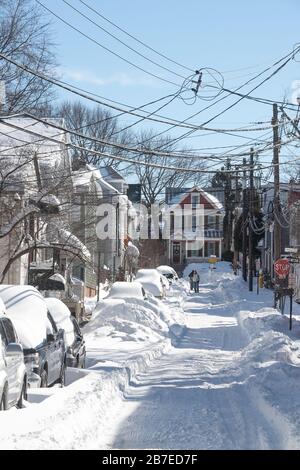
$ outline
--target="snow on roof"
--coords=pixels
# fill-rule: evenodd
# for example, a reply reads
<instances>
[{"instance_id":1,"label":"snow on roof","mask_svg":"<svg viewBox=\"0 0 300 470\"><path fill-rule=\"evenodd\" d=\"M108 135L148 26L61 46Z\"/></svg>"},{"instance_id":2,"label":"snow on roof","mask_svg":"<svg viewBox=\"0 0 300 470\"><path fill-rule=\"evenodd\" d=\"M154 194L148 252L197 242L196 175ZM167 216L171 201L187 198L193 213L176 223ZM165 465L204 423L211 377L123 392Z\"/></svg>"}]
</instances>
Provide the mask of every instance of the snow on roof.
<instances>
[{"instance_id":1,"label":"snow on roof","mask_svg":"<svg viewBox=\"0 0 300 470\"><path fill-rule=\"evenodd\" d=\"M78 170L73 172L73 183L75 187L85 186L89 186L92 180L96 184L97 192L99 197L103 196L103 190L115 194L119 194L119 191L106 181L102 175L102 171L94 166L89 164L88 164Z\"/></svg>"},{"instance_id":2,"label":"snow on roof","mask_svg":"<svg viewBox=\"0 0 300 470\"><path fill-rule=\"evenodd\" d=\"M62 227L62 223L50 221L47 228L50 240L52 243L56 243L65 244L66 248L69 248L76 251L79 255L83 257L87 260L91 260L91 254L90 252L84 243L80 241L78 237L73 234L68 230Z\"/></svg>"},{"instance_id":3,"label":"snow on roof","mask_svg":"<svg viewBox=\"0 0 300 470\"><path fill-rule=\"evenodd\" d=\"M39 122L32 118L25 115L6 118L6 122L0 122L0 129L1 166L6 170L4 173L10 173L12 168L16 170L9 177L8 185L25 183L28 176L35 177L34 167L32 157L34 151L37 155L42 179L45 178L48 182L50 177L55 178L53 171L57 171L62 169L70 171L70 158L65 144L68 143L68 135L64 132L58 132L57 128L53 127L51 123L61 125L64 121L59 118L55 119L51 118L47 119L48 124ZM17 146L21 143L29 144L24 147L12 149ZM11 128L9 124L22 128L21 129ZM35 133L31 135L28 131Z\"/></svg>"},{"instance_id":4,"label":"snow on roof","mask_svg":"<svg viewBox=\"0 0 300 470\"><path fill-rule=\"evenodd\" d=\"M60 282L64 285L66 285L66 279L59 273L55 273L50 277L49 278L50 280L54 280Z\"/></svg>"},{"instance_id":5,"label":"snow on roof","mask_svg":"<svg viewBox=\"0 0 300 470\"><path fill-rule=\"evenodd\" d=\"M200 190L202 194L216 206L219 210L223 210L223 206L219 200L216 197L209 193L203 190Z\"/></svg>"},{"instance_id":6,"label":"snow on roof","mask_svg":"<svg viewBox=\"0 0 300 470\"><path fill-rule=\"evenodd\" d=\"M107 167L102 167L100 171L103 178L107 179L108 181L111 180L120 180L125 181L121 174L116 170L110 166L105 166Z\"/></svg>"},{"instance_id":7,"label":"snow on roof","mask_svg":"<svg viewBox=\"0 0 300 470\"><path fill-rule=\"evenodd\" d=\"M198 187L188 189L184 188L183 192L175 193L174 195L170 194L168 195L170 204L175 205L179 204L190 194L194 192L199 192L219 210L223 210L223 206L221 202L214 196L211 194Z\"/></svg>"}]
</instances>

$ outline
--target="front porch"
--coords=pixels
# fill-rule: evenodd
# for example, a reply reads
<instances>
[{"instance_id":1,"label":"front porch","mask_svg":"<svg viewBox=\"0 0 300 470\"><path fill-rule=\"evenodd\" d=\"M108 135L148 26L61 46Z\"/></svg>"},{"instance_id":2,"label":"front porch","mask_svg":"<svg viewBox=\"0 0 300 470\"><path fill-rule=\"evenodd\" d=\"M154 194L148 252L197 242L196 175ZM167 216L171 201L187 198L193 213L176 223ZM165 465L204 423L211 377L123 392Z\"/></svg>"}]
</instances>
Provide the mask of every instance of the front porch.
<instances>
[{"instance_id":1,"label":"front porch","mask_svg":"<svg viewBox=\"0 0 300 470\"><path fill-rule=\"evenodd\" d=\"M171 266L173 266L176 271L182 271L187 264L194 263L201 263L207 262L211 256L215 256L218 260L221 259L222 253L222 239L214 239L216 240L208 239L210 240L205 240L202 248L195 250L193 242L187 241L179 241L171 240L169 244L168 261Z\"/></svg>"}]
</instances>

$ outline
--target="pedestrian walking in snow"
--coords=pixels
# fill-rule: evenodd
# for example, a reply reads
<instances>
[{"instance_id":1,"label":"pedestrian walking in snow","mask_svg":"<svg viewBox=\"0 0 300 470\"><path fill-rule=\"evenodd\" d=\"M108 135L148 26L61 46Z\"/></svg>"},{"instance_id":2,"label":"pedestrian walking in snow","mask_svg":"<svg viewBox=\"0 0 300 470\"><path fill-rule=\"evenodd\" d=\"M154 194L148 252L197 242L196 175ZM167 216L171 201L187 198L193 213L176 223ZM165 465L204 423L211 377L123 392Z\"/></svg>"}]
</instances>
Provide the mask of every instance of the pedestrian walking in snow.
<instances>
[{"instance_id":1,"label":"pedestrian walking in snow","mask_svg":"<svg viewBox=\"0 0 300 470\"><path fill-rule=\"evenodd\" d=\"M200 279L199 275L195 269L193 272L192 278L193 284L193 288L196 294L197 293L199 292L199 285Z\"/></svg>"},{"instance_id":2,"label":"pedestrian walking in snow","mask_svg":"<svg viewBox=\"0 0 300 470\"><path fill-rule=\"evenodd\" d=\"M190 274L189 273L190 287L190 291L193 291L194 286L193 285L193 275L195 271L196 270L192 270Z\"/></svg>"}]
</instances>

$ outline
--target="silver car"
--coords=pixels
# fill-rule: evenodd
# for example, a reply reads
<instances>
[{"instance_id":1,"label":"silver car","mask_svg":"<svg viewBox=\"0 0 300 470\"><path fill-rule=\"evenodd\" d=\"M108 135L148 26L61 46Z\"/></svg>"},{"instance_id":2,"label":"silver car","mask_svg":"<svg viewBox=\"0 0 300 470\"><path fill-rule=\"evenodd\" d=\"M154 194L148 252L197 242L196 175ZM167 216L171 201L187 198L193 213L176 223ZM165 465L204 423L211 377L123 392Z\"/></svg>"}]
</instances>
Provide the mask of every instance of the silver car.
<instances>
[{"instance_id":1,"label":"silver car","mask_svg":"<svg viewBox=\"0 0 300 470\"><path fill-rule=\"evenodd\" d=\"M24 362L23 350L21 345L18 341L13 325L10 319L6 317L0 311L0 410L5 410L13 406L16 406L20 408L23 406L23 400L27 398L27 383L26 368Z\"/></svg>"}]
</instances>

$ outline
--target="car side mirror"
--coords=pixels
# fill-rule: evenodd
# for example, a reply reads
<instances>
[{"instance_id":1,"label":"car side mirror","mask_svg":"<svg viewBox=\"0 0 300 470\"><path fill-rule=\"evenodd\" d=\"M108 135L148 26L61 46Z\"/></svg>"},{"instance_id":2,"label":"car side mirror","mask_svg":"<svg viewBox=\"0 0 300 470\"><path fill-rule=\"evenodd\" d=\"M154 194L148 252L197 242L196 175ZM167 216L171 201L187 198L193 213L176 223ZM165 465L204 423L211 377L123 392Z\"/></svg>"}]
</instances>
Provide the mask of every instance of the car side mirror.
<instances>
[{"instance_id":1,"label":"car side mirror","mask_svg":"<svg viewBox=\"0 0 300 470\"><path fill-rule=\"evenodd\" d=\"M23 348L21 344L17 343L9 343L6 349L6 356L12 356L19 355L19 356L23 355Z\"/></svg>"},{"instance_id":2,"label":"car side mirror","mask_svg":"<svg viewBox=\"0 0 300 470\"><path fill-rule=\"evenodd\" d=\"M50 343L55 341L55 338L53 334L47 334L47 343Z\"/></svg>"}]
</instances>

